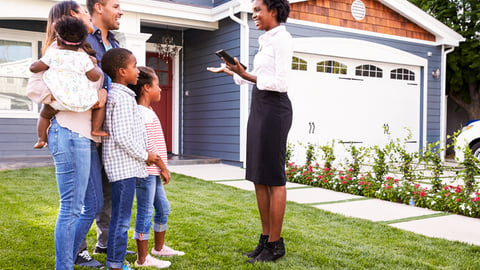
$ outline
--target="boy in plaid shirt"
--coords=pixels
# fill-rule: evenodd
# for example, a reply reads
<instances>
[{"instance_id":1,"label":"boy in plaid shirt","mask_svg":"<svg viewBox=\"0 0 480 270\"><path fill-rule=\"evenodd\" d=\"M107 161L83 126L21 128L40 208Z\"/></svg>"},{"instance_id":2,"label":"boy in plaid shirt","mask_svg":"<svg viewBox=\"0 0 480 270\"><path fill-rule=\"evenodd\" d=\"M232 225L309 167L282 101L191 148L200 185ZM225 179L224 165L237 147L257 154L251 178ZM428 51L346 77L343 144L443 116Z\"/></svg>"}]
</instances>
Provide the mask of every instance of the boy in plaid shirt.
<instances>
[{"instance_id":1,"label":"boy in plaid shirt","mask_svg":"<svg viewBox=\"0 0 480 270\"><path fill-rule=\"evenodd\" d=\"M104 123L105 131L111 135L103 138L103 159L105 171L111 184L112 192L112 214L109 229L106 266L110 269L131 269L123 264L126 252L128 239L128 231L130 224L131 212L137 179L148 177L146 165L157 162L159 158L156 154L146 150L146 133L135 98L135 93L126 86L130 84L137 84L139 70L136 66L136 58L129 50L121 48L114 48L105 53L102 59L102 70L113 80L108 95L106 109L106 117Z\"/></svg>"}]
</instances>

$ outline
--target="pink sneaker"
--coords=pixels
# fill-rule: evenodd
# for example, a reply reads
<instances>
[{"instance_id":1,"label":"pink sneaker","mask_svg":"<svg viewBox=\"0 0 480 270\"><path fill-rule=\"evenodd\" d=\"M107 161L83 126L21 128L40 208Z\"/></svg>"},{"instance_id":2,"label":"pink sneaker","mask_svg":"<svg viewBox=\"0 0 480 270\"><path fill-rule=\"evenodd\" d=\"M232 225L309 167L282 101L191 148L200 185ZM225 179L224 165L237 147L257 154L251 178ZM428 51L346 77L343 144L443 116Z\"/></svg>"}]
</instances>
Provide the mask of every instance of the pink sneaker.
<instances>
[{"instance_id":1,"label":"pink sneaker","mask_svg":"<svg viewBox=\"0 0 480 270\"><path fill-rule=\"evenodd\" d=\"M185 255L185 253L181 251L177 251L165 245L164 245L162 249L159 251L155 250L153 247L151 253L154 255L162 257L166 257L177 256L181 256Z\"/></svg>"},{"instance_id":2,"label":"pink sneaker","mask_svg":"<svg viewBox=\"0 0 480 270\"><path fill-rule=\"evenodd\" d=\"M171 264L171 262L169 261L165 261L157 259L149 255L147 255L143 264L139 264L138 261L135 261L135 267L148 267L165 268L169 267Z\"/></svg>"}]
</instances>

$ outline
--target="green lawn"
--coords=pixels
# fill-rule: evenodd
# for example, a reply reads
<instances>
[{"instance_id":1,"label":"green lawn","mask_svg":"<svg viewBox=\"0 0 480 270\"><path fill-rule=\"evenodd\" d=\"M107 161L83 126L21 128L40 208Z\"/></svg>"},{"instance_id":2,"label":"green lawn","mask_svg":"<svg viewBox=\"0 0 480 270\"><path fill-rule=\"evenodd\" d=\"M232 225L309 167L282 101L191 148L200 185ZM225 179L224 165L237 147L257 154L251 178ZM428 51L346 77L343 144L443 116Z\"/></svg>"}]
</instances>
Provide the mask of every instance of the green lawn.
<instances>
[{"instance_id":1,"label":"green lawn","mask_svg":"<svg viewBox=\"0 0 480 270\"><path fill-rule=\"evenodd\" d=\"M171 183L165 187L172 207L166 241L172 247L186 252L185 256L169 259L172 263L171 269L440 269L480 269L480 247L418 235L378 223L336 215L312 207L288 202L283 234L286 243L287 255L276 263L266 263L248 264L242 254L251 250L256 244L260 229L254 193L181 175L174 175ZM54 256L53 233L58 205L58 197L53 168L35 168L0 172L0 269L54 269ZM95 243L95 231L92 227L87 237L90 252ZM129 239L128 249L135 250L135 240ZM94 255L95 258L104 263L105 255ZM127 256L127 260L133 263L136 256ZM131 223L133 229L135 213Z\"/></svg>"}]
</instances>

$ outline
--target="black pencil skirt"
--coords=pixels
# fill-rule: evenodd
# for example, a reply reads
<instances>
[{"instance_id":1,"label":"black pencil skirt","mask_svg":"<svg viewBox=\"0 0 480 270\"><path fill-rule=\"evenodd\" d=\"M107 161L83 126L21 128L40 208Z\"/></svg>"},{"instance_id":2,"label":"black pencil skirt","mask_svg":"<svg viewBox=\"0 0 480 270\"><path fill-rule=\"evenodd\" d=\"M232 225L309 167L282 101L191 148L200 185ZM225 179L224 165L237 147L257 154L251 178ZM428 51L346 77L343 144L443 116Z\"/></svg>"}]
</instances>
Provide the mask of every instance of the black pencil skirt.
<instances>
[{"instance_id":1,"label":"black pencil skirt","mask_svg":"<svg viewBox=\"0 0 480 270\"><path fill-rule=\"evenodd\" d=\"M276 186L282 186L286 184L285 165L287 138L292 122L292 106L287 94L274 91L259 90L256 85L253 87L250 112L247 127L247 145L246 168L246 179L257 184Z\"/></svg>"}]
</instances>

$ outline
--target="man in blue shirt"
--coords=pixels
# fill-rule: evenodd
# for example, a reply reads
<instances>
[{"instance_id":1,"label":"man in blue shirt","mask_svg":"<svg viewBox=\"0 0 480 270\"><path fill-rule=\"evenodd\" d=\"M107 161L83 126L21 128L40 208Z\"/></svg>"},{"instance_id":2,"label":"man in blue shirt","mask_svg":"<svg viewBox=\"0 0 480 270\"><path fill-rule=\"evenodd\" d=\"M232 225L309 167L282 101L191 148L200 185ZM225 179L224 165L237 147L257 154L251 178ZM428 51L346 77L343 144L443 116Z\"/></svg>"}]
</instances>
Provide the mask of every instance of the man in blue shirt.
<instances>
[{"instance_id":1,"label":"man in blue shirt","mask_svg":"<svg viewBox=\"0 0 480 270\"><path fill-rule=\"evenodd\" d=\"M87 41L96 52L96 59L101 66L101 60L106 51L112 48L118 48L119 44L111 30L118 30L120 25L119 21L124 12L120 9L120 0L87 0L86 5L87 9L91 16L95 31L87 36ZM96 218L97 232L97 243L93 254L106 253L107 248L108 232L111 214L111 191L110 184L102 168L102 183L95 188L103 188L103 208ZM88 252L85 239L80 248L75 264L81 266L101 268L103 265L91 257ZM111 80L104 72L104 80L102 88L106 91L98 91L104 95L99 94L99 98L106 99ZM101 160L102 158L101 147L97 147L98 152Z\"/></svg>"}]
</instances>

